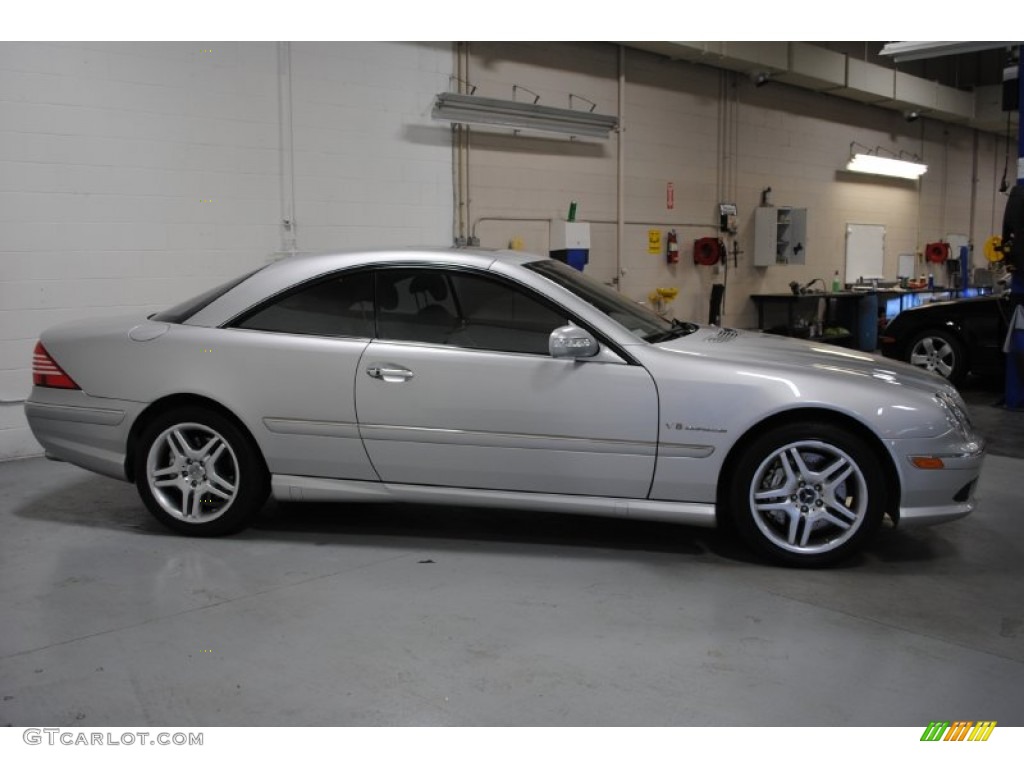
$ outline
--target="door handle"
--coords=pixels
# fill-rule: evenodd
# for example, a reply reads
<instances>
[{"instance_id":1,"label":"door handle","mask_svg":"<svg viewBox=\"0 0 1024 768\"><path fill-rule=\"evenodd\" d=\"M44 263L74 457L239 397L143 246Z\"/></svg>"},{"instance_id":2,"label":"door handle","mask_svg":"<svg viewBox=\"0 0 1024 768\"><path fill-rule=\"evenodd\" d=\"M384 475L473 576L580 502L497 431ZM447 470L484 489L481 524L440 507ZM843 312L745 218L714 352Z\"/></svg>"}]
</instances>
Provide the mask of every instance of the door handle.
<instances>
[{"instance_id":1,"label":"door handle","mask_svg":"<svg viewBox=\"0 0 1024 768\"><path fill-rule=\"evenodd\" d=\"M366 372L370 377L392 383L403 382L413 378L414 374L411 370L391 364L383 365L372 365L367 368Z\"/></svg>"}]
</instances>

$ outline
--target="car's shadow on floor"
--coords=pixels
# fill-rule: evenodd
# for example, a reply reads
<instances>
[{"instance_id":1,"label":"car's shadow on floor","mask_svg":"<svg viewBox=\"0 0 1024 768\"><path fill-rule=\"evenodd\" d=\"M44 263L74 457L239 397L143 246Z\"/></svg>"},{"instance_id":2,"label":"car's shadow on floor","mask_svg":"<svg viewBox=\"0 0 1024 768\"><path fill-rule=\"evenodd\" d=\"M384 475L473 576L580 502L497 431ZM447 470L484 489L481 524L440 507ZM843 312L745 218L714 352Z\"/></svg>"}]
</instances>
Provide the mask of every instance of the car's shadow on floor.
<instances>
[{"instance_id":1,"label":"car's shadow on floor","mask_svg":"<svg viewBox=\"0 0 1024 768\"><path fill-rule=\"evenodd\" d=\"M431 542L447 541L446 546L477 550L481 544L536 546L538 552L552 547L657 553L696 557L712 554L735 562L759 562L723 531L647 521L486 508L407 504L278 503L271 498L246 530L225 540L275 540L323 546L386 545L421 549ZM96 476L84 476L44 491L29 503L11 505L13 515L29 519L133 533L146 536L178 536L161 525L148 513L131 485Z\"/></svg>"},{"instance_id":2,"label":"car's shadow on floor","mask_svg":"<svg viewBox=\"0 0 1024 768\"><path fill-rule=\"evenodd\" d=\"M640 553L676 555L684 561L707 559L755 566L768 564L737 541L729 531L638 520L500 509L410 504L279 503L270 499L247 530L221 541L275 541L323 546L384 546L421 551L432 546L452 551L517 550L539 555L565 548L599 557L604 553ZM96 476L83 476L44 492L29 504L14 504L12 513L28 519L160 537L178 536L161 526L145 509L131 485ZM951 554L952 546L945 538L926 531L883 530L867 550L836 566L841 569L862 567L869 562L908 565L941 559Z\"/></svg>"},{"instance_id":3,"label":"car's shadow on floor","mask_svg":"<svg viewBox=\"0 0 1024 768\"><path fill-rule=\"evenodd\" d=\"M400 540L418 548L443 540L449 546L478 549L481 544L520 545L541 550L552 547L677 555L689 558L713 554L733 560L754 560L720 531L665 523L592 516L488 508L409 504L278 503L271 500L243 536L308 541L320 546L336 541L369 543Z\"/></svg>"}]
</instances>

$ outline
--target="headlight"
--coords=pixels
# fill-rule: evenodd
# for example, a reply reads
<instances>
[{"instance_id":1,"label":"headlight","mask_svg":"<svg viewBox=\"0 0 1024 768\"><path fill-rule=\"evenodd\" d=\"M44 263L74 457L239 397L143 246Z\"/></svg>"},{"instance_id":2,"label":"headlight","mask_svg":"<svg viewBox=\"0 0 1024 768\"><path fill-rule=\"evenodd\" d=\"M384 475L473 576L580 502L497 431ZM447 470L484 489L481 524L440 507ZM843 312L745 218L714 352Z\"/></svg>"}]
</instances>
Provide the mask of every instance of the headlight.
<instances>
[{"instance_id":1,"label":"headlight","mask_svg":"<svg viewBox=\"0 0 1024 768\"><path fill-rule=\"evenodd\" d=\"M965 442L972 442L974 438L974 429L969 417L966 407L959 393L954 389L948 389L937 392L934 397L936 401L944 411L948 423Z\"/></svg>"}]
</instances>

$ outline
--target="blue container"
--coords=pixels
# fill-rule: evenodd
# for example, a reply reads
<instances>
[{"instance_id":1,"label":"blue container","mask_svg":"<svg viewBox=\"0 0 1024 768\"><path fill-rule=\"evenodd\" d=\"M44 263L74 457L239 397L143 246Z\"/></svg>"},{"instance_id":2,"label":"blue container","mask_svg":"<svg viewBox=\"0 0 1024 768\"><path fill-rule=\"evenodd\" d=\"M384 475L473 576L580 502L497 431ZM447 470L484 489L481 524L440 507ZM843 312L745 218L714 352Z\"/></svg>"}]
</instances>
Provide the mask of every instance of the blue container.
<instances>
[{"instance_id":1,"label":"blue container","mask_svg":"<svg viewBox=\"0 0 1024 768\"><path fill-rule=\"evenodd\" d=\"M1006 370L1004 403L1007 408L1024 409L1024 308L1018 306L1015 311L1004 347L1006 354Z\"/></svg>"},{"instance_id":2,"label":"blue container","mask_svg":"<svg viewBox=\"0 0 1024 768\"><path fill-rule=\"evenodd\" d=\"M857 339L858 349L867 352L874 352L878 344L878 296L874 293L866 293L861 297L857 308L858 318L857 327L858 325Z\"/></svg>"},{"instance_id":3,"label":"blue container","mask_svg":"<svg viewBox=\"0 0 1024 768\"><path fill-rule=\"evenodd\" d=\"M589 259L589 249L564 249L549 252L551 257L561 261L582 272Z\"/></svg>"}]
</instances>

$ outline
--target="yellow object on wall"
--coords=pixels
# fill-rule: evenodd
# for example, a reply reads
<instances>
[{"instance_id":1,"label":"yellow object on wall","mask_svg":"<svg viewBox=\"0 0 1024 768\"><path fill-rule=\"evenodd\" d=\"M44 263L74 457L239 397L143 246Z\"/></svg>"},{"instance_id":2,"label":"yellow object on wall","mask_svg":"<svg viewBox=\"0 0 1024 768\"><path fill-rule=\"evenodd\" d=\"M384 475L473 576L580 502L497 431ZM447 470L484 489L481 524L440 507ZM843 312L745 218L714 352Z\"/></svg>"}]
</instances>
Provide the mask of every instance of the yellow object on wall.
<instances>
[{"instance_id":1,"label":"yellow object on wall","mask_svg":"<svg viewBox=\"0 0 1024 768\"><path fill-rule=\"evenodd\" d=\"M661 231L656 229L648 230L648 253L652 255L657 255L662 253Z\"/></svg>"},{"instance_id":2,"label":"yellow object on wall","mask_svg":"<svg viewBox=\"0 0 1024 768\"><path fill-rule=\"evenodd\" d=\"M648 299L655 312L662 316L667 316L669 309L669 304L675 299L679 292L678 287L660 287L655 289L648 294Z\"/></svg>"},{"instance_id":3,"label":"yellow object on wall","mask_svg":"<svg viewBox=\"0 0 1024 768\"><path fill-rule=\"evenodd\" d=\"M984 244L984 254L989 263L993 263L1001 261L1005 258L1002 249L1002 238L998 235L993 235L986 240Z\"/></svg>"}]
</instances>

